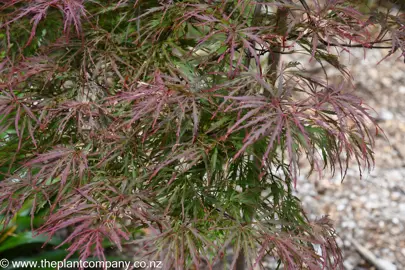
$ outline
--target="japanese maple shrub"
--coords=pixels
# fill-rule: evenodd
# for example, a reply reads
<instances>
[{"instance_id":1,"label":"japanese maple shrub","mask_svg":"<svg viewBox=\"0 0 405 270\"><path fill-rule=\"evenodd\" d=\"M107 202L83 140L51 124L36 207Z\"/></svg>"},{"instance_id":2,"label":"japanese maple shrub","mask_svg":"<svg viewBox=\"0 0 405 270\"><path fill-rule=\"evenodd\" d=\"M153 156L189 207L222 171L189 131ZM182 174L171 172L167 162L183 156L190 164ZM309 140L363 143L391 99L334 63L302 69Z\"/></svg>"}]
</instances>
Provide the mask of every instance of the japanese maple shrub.
<instances>
[{"instance_id":1,"label":"japanese maple shrub","mask_svg":"<svg viewBox=\"0 0 405 270\"><path fill-rule=\"evenodd\" d=\"M162 260L165 269L187 269L213 266L230 252L228 247L233 247L230 269L259 266L265 256L273 256L288 269L342 269L342 259L330 221L326 217L313 221L308 219L292 191L298 187L299 162L307 161L315 173L327 168L344 176L351 160L358 163L360 170L373 165L372 142L378 128L369 114L369 110L345 83L334 85L329 82L326 70L324 77L313 77L305 70L308 60L339 70L347 81L351 76L339 60L338 53L358 46L367 49L391 48L389 54L403 53L405 48L405 16L375 9L355 7L358 1L326 0L253 1L167 0L158 1L124 0L117 1L81 0L0 0L0 161L1 169L0 194L1 227L5 227L23 205L31 204L31 217L45 211L43 225L31 227L35 233L52 236L60 230L68 229L69 256L77 252L82 260L94 256L105 259L102 242L107 239L120 248L131 243L144 246L143 259ZM309 59L301 62L282 61L285 54L307 54ZM151 235L143 236L139 234L141 228L149 228Z\"/></svg>"}]
</instances>

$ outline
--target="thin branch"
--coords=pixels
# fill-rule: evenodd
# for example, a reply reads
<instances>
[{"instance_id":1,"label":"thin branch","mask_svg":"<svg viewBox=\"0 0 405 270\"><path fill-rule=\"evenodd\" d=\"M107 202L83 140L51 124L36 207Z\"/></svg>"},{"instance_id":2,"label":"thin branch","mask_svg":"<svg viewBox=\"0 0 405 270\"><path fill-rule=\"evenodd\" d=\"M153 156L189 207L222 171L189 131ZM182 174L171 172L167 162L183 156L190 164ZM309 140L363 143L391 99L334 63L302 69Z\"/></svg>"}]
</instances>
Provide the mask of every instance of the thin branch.
<instances>
[{"instance_id":1,"label":"thin branch","mask_svg":"<svg viewBox=\"0 0 405 270\"><path fill-rule=\"evenodd\" d=\"M338 43L328 42L323 39L320 37L319 36L319 41L325 45L328 46L344 47L355 48L359 48L378 49L390 49L393 47L391 46L374 46L374 44L379 44L385 42L392 41L390 40L386 40L373 42L367 43L371 45L369 46L367 46L363 44L350 44Z\"/></svg>"}]
</instances>

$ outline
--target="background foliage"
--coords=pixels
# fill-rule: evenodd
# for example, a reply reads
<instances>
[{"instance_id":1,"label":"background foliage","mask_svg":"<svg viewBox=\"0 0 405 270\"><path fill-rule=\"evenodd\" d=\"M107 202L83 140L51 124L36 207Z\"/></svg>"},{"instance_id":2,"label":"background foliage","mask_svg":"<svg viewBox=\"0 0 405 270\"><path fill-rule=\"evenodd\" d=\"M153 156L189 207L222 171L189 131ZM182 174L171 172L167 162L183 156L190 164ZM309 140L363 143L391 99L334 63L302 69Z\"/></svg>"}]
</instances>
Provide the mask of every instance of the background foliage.
<instances>
[{"instance_id":1,"label":"background foliage","mask_svg":"<svg viewBox=\"0 0 405 270\"><path fill-rule=\"evenodd\" d=\"M228 246L234 247L231 267L260 265L264 256L270 255L279 259L286 269L341 269L341 257L330 222L326 217L315 221L308 220L292 190L297 184L299 162L305 161L319 174L326 168L339 171L344 176L350 159L357 161L360 171L373 165L371 145L378 129L367 108L345 83L331 85L325 72L325 78L312 78L305 69L305 63L278 61L283 54L308 54L313 61L336 68L349 81L350 75L338 58L338 52L352 47L391 48L391 53L404 49L404 16L356 6L356 1L329 0L325 1L152 1L18 0L1 2L0 63L0 148L1 179L0 208L3 230L10 228L19 212L28 209L34 234L49 235L48 241L55 241L58 231L67 231L68 235L56 247L68 246L67 258L77 252L82 260L94 256L105 260L103 241L108 240L121 249L124 243L141 243L151 260L161 259L166 269L189 269L206 265L211 266L226 256ZM153 235L137 238L140 228L148 228ZM37 223L36 216L43 216L43 222Z\"/></svg>"}]
</instances>

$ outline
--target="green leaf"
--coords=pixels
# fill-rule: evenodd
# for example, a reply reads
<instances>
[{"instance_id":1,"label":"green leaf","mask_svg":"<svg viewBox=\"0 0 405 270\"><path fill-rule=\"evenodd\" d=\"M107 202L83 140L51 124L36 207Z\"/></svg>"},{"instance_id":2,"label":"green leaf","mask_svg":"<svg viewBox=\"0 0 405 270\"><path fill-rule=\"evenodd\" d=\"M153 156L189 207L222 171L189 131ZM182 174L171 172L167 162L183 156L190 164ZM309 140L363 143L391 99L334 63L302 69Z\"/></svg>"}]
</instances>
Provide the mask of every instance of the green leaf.
<instances>
[{"instance_id":1,"label":"green leaf","mask_svg":"<svg viewBox=\"0 0 405 270\"><path fill-rule=\"evenodd\" d=\"M45 235L39 235L35 237L32 234L32 232L24 232L19 234L8 237L1 245L0 248L0 252L17 247L22 245L36 243L45 243L48 239L49 238ZM48 243L48 244L53 245L59 245L63 241L57 237L53 237Z\"/></svg>"},{"instance_id":2,"label":"green leaf","mask_svg":"<svg viewBox=\"0 0 405 270\"><path fill-rule=\"evenodd\" d=\"M227 122L231 120L231 118L227 116L223 116L225 117L221 117L218 121L214 122L211 122L211 126L210 127L206 132L207 133L213 132L214 130L219 128L221 127Z\"/></svg>"}]
</instances>

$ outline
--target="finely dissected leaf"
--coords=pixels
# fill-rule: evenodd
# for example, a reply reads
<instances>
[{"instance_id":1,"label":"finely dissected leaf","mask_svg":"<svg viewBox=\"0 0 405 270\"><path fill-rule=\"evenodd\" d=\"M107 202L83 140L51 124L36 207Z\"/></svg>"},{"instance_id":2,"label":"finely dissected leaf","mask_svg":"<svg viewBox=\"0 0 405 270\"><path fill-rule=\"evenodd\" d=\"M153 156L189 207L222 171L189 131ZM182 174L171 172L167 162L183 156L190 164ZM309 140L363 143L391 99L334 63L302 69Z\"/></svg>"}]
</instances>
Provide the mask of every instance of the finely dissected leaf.
<instances>
[{"instance_id":1,"label":"finely dissected leaf","mask_svg":"<svg viewBox=\"0 0 405 270\"><path fill-rule=\"evenodd\" d=\"M55 8L59 9L64 15L64 30L67 34L70 30L70 27L73 25L79 35L82 27L82 19L85 15L85 10L83 4L85 0L52 0L50 1L13 1L7 4L2 7L4 9L16 5L20 2L25 2L29 4L24 7L14 12L14 17L10 20L5 23L7 24L11 24L29 15L33 15L30 21L32 25L31 33L26 45L29 45L36 34L36 31L39 23L43 20L50 9Z\"/></svg>"}]
</instances>

